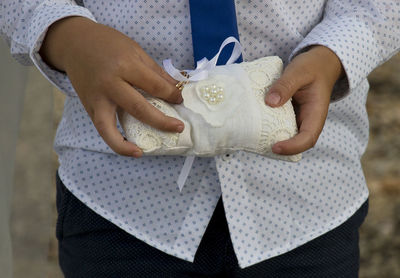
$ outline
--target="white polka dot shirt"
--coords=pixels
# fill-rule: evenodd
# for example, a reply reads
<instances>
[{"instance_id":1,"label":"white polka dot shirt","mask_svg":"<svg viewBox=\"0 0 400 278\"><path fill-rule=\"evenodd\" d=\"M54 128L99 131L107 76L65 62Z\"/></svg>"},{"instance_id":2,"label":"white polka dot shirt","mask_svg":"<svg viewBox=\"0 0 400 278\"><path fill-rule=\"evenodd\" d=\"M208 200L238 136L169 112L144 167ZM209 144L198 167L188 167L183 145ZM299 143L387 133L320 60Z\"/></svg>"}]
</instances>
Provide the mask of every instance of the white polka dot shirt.
<instances>
[{"instance_id":1,"label":"white polka dot shirt","mask_svg":"<svg viewBox=\"0 0 400 278\"><path fill-rule=\"evenodd\" d=\"M297 163L274 160L252 153L240 151L231 155L196 159L181 193L176 182L185 159L181 156L155 156L136 159L116 155L104 142L97 132L76 94L67 76L51 69L41 59L38 52L49 24L66 16L77 15L86 17L119 30L136 41L160 64L164 59L171 58L179 69L192 69L194 65L188 0L166 1L116 1L86 0L84 8L69 0L21 1L2 0L0 4L0 32L10 44L11 52L22 64L34 64L51 82L67 95L64 112L55 140L55 146L60 162L59 174L65 185L91 209L129 233L164 252L188 261L192 261L217 202L222 195L232 242L240 267L246 267L291 250L331 230L349 218L369 196L360 161L367 144L369 127L365 104L368 90L367 75L376 67L392 56L399 49L400 1L281 0L253 1L236 0L236 10L240 40L244 48L243 59L249 61L265 56L278 55L287 63L296 54L315 44L324 45L336 53L342 62L347 76L335 86L325 127L315 147L303 153L303 159Z\"/></svg>"}]
</instances>

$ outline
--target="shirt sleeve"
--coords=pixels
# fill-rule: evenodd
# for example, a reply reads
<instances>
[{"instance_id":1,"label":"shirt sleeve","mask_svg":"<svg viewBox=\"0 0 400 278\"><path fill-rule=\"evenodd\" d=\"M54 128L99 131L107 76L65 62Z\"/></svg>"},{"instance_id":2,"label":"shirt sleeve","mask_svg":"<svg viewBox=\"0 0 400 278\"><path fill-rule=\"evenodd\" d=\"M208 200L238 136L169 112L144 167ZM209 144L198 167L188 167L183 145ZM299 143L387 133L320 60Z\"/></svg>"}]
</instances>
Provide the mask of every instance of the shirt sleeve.
<instances>
[{"instance_id":1,"label":"shirt sleeve","mask_svg":"<svg viewBox=\"0 0 400 278\"><path fill-rule=\"evenodd\" d=\"M68 95L77 96L68 77L66 74L55 70L49 67L42 59L38 52L40 48L46 33L50 25L56 21L69 16L82 16L97 22L89 10L76 4L76 2L71 0L47 0L43 1L35 0L18 1L12 0L2 0L0 4L0 35L4 38L10 47L11 55L20 63L24 65L35 65L48 80L59 89Z\"/></svg>"},{"instance_id":2,"label":"shirt sleeve","mask_svg":"<svg viewBox=\"0 0 400 278\"><path fill-rule=\"evenodd\" d=\"M363 81L373 69L386 61L398 51L400 46L400 1L370 1L362 0L358 1L328 0L326 4L322 21L313 28L299 45L294 50L290 56L289 61L293 59L296 55L306 50L312 45L322 45L332 50L339 58L346 74L345 77L337 82L332 93L331 102L339 100L346 96Z\"/></svg>"}]
</instances>

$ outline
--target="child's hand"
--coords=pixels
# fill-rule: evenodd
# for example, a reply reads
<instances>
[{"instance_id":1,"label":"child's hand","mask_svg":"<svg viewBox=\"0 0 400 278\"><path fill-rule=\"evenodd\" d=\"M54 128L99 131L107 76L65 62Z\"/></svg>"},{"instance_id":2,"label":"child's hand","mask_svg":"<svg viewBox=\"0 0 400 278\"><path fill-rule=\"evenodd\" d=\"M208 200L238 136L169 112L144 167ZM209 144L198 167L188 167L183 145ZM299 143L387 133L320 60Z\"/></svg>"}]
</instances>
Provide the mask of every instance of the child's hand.
<instances>
[{"instance_id":1,"label":"child's hand","mask_svg":"<svg viewBox=\"0 0 400 278\"><path fill-rule=\"evenodd\" d=\"M179 90L174 86L177 82L172 78L134 41L120 32L114 29L82 17L69 17L60 20L53 24L49 29L40 51L41 55L46 62L61 71L66 72L83 105L91 118L97 130L107 144L118 154L137 157L142 156L142 151L134 144L125 140L116 127L116 111L119 106L139 120L161 130L172 132L181 132L184 128L184 124L180 120L167 116L149 103L145 99L133 86L137 87L156 97L161 98L172 103L181 103L183 99Z\"/></svg>"},{"instance_id":2,"label":"child's hand","mask_svg":"<svg viewBox=\"0 0 400 278\"><path fill-rule=\"evenodd\" d=\"M272 86L266 96L266 103L272 107L276 107L280 106L286 102L292 97L294 106L296 113L297 124L299 128L299 133L290 139L273 144L272 151L277 154L290 155L301 153L311 148L315 145L324 125L327 116L330 98L334 84L344 72L340 61L336 55L329 49L323 46L315 45L308 51L298 55L292 61L286 68L280 78Z\"/></svg>"}]
</instances>

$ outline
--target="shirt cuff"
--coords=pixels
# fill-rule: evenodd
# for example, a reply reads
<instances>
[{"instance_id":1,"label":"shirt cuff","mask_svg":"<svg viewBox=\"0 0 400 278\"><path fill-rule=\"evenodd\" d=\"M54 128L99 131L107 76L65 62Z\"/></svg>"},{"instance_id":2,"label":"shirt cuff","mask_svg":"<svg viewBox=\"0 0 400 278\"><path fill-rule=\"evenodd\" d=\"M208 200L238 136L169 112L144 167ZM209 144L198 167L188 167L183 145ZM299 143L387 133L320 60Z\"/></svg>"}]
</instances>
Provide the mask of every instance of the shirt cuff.
<instances>
[{"instance_id":1,"label":"shirt cuff","mask_svg":"<svg viewBox=\"0 0 400 278\"><path fill-rule=\"evenodd\" d=\"M331 97L331 103L344 98L365 79L379 61L378 49L372 33L365 25L366 24L351 17L344 17L335 19L326 18L315 27L293 51L289 58L289 62L297 55L307 50L311 45L321 45L326 47L333 51L339 58L345 72L345 76L337 81L333 89Z\"/></svg>"},{"instance_id":2,"label":"shirt cuff","mask_svg":"<svg viewBox=\"0 0 400 278\"><path fill-rule=\"evenodd\" d=\"M71 16L80 16L85 17L97 22L91 12L85 8L77 5L73 2L67 0L63 1L58 1L57 4L49 4L50 1L46 1L37 7L33 14L28 32L29 36L28 40L29 54L30 58L38 69L44 76L48 80L61 91L70 96L76 96L76 93L67 75L51 68L46 64L38 53L42 44L49 26L53 23L63 18ZM60 2L65 2L61 4Z\"/></svg>"}]
</instances>

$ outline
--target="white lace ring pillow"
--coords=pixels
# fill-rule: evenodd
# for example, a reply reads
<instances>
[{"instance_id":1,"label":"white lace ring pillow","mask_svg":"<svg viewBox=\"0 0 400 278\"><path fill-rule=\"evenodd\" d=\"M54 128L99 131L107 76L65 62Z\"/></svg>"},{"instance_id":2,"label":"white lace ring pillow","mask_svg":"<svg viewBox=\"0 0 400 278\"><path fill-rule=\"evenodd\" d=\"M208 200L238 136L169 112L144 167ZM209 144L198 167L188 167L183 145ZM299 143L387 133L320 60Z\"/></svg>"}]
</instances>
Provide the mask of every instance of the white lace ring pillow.
<instances>
[{"instance_id":1,"label":"white lace ring pillow","mask_svg":"<svg viewBox=\"0 0 400 278\"><path fill-rule=\"evenodd\" d=\"M283 66L281 59L275 55L258 59L254 61L227 65L217 66L209 71L207 79L186 84L182 91L184 102L178 105L170 104L158 98L146 97L149 102L167 115L181 120L186 125L183 133L172 133L160 131L137 120L126 112L119 113L119 119L128 140L134 143L143 150L144 155L159 155L212 156L229 153L239 150L248 151L272 158L289 161L297 161L301 160L301 154L286 156L272 153L271 147L276 142L288 139L297 134L297 128L295 115L291 101L278 108L272 108L265 104L264 99L270 85L280 76Z\"/></svg>"}]
</instances>

